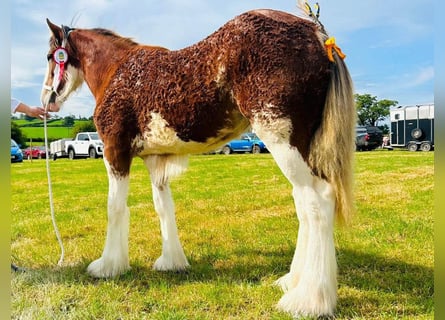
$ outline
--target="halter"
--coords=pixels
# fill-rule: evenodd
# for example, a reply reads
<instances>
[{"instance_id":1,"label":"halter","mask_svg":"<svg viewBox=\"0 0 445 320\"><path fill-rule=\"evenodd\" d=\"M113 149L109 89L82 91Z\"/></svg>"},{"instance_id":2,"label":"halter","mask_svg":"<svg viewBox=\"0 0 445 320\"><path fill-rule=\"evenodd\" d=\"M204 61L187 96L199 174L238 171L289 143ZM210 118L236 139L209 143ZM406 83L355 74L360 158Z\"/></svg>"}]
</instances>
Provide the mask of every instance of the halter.
<instances>
[{"instance_id":1,"label":"halter","mask_svg":"<svg viewBox=\"0 0 445 320\"><path fill-rule=\"evenodd\" d=\"M61 27L63 33L62 44L54 50L52 54L52 58L56 64L53 75L53 81L52 86L44 85L43 88L52 92L50 97L49 102L54 102L56 97L60 95L57 90L61 80L62 80L65 70L65 65L68 60L68 54L66 48L65 50L66 45L69 35L73 29L62 25Z\"/></svg>"}]
</instances>

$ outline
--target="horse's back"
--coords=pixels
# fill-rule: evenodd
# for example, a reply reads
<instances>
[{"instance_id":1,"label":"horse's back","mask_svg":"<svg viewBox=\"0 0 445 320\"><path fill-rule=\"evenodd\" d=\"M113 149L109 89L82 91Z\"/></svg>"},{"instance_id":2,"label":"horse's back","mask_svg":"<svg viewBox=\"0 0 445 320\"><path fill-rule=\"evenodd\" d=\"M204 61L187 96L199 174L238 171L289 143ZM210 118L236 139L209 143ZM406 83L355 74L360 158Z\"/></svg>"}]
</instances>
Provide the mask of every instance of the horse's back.
<instances>
[{"instance_id":1,"label":"horse's back","mask_svg":"<svg viewBox=\"0 0 445 320\"><path fill-rule=\"evenodd\" d=\"M108 106L101 106L95 111L109 112L113 109L122 114L122 124L114 122L113 126L124 126L128 136L134 139L138 136L137 150L144 153L195 152L207 151L239 135L258 114L270 113L275 117L282 116L291 119L293 127L297 129L296 135L309 135L314 132L322 111L329 75L329 65L315 26L312 22L284 12L272 10L253 10L237 16L203 40L184 49L171 51L144 46L135 47L118 69L113 83L104 94L110 98L102 100ZM126 98L120 102L121 107L117 107L117 96Z\"/></svg>"},{"instance_id":2,"label":"horse's back","mask_svg":"<svg viewBox=\"0 0 445 320\"><path fill-rule=\"evenodd\" d=\"M287 12L271 9L257 9L255 10L251 10L244 13L236 17L235 20L238 19L243 19L244 16L262 16L268 19L269 19L289 24L307 22L305 21L310 22L309 20L302 18Z\"/></svg>"}]
</instances>

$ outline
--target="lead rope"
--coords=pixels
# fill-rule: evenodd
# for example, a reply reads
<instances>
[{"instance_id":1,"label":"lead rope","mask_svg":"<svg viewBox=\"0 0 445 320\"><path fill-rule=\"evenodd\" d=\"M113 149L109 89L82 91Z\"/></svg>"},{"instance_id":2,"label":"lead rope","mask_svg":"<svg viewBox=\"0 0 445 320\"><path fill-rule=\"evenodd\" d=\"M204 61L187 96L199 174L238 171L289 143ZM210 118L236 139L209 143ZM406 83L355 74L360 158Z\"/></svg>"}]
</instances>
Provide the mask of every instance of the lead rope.
<instances>
[{"instance_id":1,"label":"lead rope","mask_svg":"<svg viewBox=\"0 0 445 320\"><path fill-rule=\"evenodd\" d=\"M63 35L62 45L56 49L53 53L53 58L56 64L56 67L54 73L54 77L52 87L44 86L45 89L52 91L50 99L45 105L45 110L47 114L48 111L48 106L52 98L51 97L55 98L58 94L57 91L59 84L62 79L64 72L65 64L68 60L68 54L65 48L69 33L73 30L69 28L62 25ZM55 217L52 192L52 187L50 171L48 146L47 129L47 118L45 114L44 119L44 136L46 152L46 164L48 184L48 189L50 205L51 216L54 229L61 251L61 255L57 265L61 266L64 259L64 248L62 240L57 225Z\"/></svg>"},{"instance_id":2,"label":"lead rope","mask_svg":"<svg viewBox=\"0 0 445 320\"><path fill-rule=\"evenodd\" d=\"M46 152L46 165L48 184L48 188L50 207L52 221L55 233L61 250L61 255L57 265L61 266L62 265L64 258L64 247L56 221L55 217L52 192L52 187L50 171L48 146L47 129L47 120L45 115L44 117L44 136ZM47 113L47 106L49 105L46 105L45 110Z\"/></svg>"}]
</instances>

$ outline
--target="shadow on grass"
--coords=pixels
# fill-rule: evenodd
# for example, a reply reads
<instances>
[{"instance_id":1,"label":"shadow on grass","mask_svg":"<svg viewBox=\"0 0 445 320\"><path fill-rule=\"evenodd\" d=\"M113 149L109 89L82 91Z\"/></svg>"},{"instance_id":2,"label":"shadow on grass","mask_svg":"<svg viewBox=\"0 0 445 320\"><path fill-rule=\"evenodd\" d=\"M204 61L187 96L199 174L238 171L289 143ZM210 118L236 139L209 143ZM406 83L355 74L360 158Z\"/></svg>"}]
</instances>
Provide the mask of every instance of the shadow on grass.
<instances>
[{"instance_id":1,"label":"shadow on grass","mask_svg":"<svg viewBox=\"0 0 445 320\"><path fill-rule=\"evenodd\" d=\"M191 268L184 272L159 272L152 270L151 265L138 261L133 261L131 270L124 274L110 280L92 278L85 272L90 261L83 261L73 266L69 266L31 270L15 275L19 277L25 277L28 284L54 283L61 283L68 286L72 284L97 285L111 280L117 285L143 291L147 288L166 287L172 288L189 283L221 283L227 285L240 283L259 284L277 279L287 272L293 255L293 247L279 251L270 251L246 249L242 252L232 252L221 254L217 250L197 259L190 258ZM350 250L341 250L337 252L339 267L339 281L340 292L338 305L339 317L353 318L357 309L359 313L374 312L385 309L387 313L403 312L404 315L431 313L433 309L433 289L434 278L433 269L419 265L409 264L396 259L392 259ZM401 305L407 307L398 311Z\"/></svg>"},{"instance_id":2,"label":"shadow on grass","mask_svg":"<svg viewBox=\"0 0 445 320\"><path fill-rule=\"evenodd\" d=\"M338 254L339 272L339 285L347 294L339 296L338 310L345 310L358 309L350 306L359 306L363 314L377 310L397 316L402 315L406 316L431 313L434 309L433 297L434 293L434 269L425 266L407 263L403 261L350 250L340 250ZM349 317L354 315L343 315ZM361 294L353 294L357 292Z\"/></svg>"}]
</instances>

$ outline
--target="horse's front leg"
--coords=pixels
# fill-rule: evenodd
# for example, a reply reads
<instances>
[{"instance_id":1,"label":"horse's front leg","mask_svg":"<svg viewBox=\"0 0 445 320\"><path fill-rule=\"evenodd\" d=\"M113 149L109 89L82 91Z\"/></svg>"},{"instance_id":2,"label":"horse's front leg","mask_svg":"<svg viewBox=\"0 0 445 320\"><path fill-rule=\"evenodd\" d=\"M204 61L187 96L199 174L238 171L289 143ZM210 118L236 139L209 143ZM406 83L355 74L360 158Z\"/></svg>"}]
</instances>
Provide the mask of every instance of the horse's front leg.
<instances>
[{"instance_id":1,"label":"horse's front leg","mask_svg":"<svg viewBox=\"0 0 445 320\"><path fill-rule=\"evenodd\" d=\"M155 209L159 216L162 239L162 254L156 261L153 267L156 270L165 271L169 270L178 271L186 269L189 265L180 242L175 217L175 212L174 203L168 183L158 185L152 182L153 198Z\"/></svg>"},{"instance_id":2,"label":"horse's front leg","mask_svg":"<svg viewBox=\"0 0 445 320\"><path fill-rule=\"evenodd\" d=\"M129 222L129 210L127 206L127 199L129 183L129 174L122 176L112 170L108 162L104 157L104 162L107 169L109 183L108 206L108 217L107 232L104 250L101 257L90 264L87 270L93 277L112 277L121 274L130 269L129 263L128 246Z\"/></svg>"}]
</instances>

